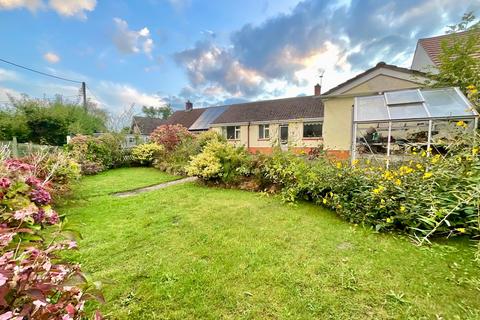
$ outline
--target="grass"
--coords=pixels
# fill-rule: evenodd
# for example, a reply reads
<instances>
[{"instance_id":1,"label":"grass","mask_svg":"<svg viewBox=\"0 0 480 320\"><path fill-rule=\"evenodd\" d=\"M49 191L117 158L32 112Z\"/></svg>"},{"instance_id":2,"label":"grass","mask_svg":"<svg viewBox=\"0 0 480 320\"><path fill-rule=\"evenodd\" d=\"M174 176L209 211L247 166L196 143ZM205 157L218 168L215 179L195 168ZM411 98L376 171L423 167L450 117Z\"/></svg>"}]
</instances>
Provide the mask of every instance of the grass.
<instances>
[{"instance_id":1,"label":"grass","mask_svg":"<svg viewBox=\"0 0 480 320\"><path fill-rule=\"evenodd\" d=\"M82 183L76 186L75 190L77 197L85 198L85 199L98 196L104 196L112 193L130 190L179 179L181 177L176 177L152 168L134 167L136 168L123 168L106 171L94 176L90 176L82 180Z\"/></svg>"},{"instance_id":2,"label":"grass","mask_svg":"<svg viewBox=\"0 0 480 320\"><path fill-rule=\"evenodd\" d=\"M208 188L191 183L171 187L126 198L115 198L107 194L90 191L101 185L111 191L119 191L143 181L149 185L153 180L153 171L146 169L123 169L84 179L77 190L80 199L60 208L78 228L84 238L79 244L81 249L68 258L82 263L84 270L91 273L95 279L113 281L103 289L108 302L99 308L110 319L408 319L416 318L480 319L480 268L474 261L474 249L468 240L462 239L435 244L431 247L416 247L406 238L389 234L381 234L346 223L327 210L310 204L286 205L277 198L243 191ZM159 179L173 179L160 173Z\"/></svg>"}]
</instances>

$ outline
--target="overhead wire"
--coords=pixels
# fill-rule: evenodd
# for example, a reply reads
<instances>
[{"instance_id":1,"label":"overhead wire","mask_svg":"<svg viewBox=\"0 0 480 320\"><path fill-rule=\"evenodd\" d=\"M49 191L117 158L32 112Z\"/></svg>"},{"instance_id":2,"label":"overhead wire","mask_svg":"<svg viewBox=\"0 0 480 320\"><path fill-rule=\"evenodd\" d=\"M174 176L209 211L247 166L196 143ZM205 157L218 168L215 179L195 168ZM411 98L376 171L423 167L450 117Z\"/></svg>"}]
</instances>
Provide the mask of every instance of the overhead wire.
<instances>
[{"instance_id":1,"label":"overhead wire","mask_svg":"<svg viewBox=\"0 0 480 320\"><path fill-rule=\"evenodd\" d=\"M50 74L40 71L21 65L10 61L5 60L0 58L0 61L29 71L46 76L62 80L77 83L82 83L82 81L74 80Z\"/></svg>"}]
</instances>

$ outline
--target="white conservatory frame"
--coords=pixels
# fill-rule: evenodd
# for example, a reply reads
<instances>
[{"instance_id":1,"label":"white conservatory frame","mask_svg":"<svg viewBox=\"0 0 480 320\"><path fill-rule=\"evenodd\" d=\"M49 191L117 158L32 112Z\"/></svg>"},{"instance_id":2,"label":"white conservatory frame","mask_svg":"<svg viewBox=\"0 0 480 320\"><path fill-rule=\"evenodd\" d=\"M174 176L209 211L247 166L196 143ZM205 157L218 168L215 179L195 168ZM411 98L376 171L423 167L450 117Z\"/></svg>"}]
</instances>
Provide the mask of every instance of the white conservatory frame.
<instances>
[{"instance_id":1,"label":"white conservatory frame","mask_svg":"<svg viewBox=\"0 0 480 320\"><path fill-rule=\"evenodd\" d=\"M386 157L386 163L388 167L391 155L392 124L398 122L428 121L427 153L431 150L432 138L432 130L433 122L437 120L459 120L473 121L473 125L474 131L478 126L478 122L479 114L471 103L456 86L447 88L429 89L410 89L384 92L377 95L369 96L355 97L354 102L352 137L352 163L357 157L358 128L360 124L384 123L388 123L388 131Z\"/></svg>"}]
</instances>

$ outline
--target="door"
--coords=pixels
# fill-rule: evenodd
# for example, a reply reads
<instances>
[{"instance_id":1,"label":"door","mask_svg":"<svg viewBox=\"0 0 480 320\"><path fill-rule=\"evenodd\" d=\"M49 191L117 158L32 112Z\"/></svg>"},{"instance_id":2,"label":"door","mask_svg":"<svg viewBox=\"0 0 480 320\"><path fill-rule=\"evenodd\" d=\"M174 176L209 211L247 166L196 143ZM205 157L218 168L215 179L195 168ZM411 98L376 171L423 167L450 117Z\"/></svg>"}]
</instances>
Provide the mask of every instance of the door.
<instances>
[{"instance_id":1,"label":"door","mask_svg":"<svg viewBox=\"0 0 480 320\"><path fill-rule=\"evenodd\" d=\"M288 148L288 135L289 137L288 128L288 124L286 125L280 125L280 146L282 150L287 150Z\"/></svg>"}]
</instances>

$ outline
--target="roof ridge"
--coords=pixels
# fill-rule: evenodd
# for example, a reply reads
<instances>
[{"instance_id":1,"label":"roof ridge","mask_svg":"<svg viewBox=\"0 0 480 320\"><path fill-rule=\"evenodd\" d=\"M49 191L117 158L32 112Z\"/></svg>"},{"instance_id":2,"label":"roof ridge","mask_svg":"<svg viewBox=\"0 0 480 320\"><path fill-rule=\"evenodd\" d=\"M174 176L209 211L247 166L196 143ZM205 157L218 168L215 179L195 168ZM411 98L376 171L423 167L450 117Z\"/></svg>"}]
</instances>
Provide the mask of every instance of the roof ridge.
<instances>
[{"instance_id":1,"label":"roof ridge","mask_svg":"<svg viewBox=\"0 0 480 320\"><path fill-rule=\"evenodd\" d=\"M308 98L315 97L315 95L310 95L306 96L301 96L289 97L272 99L262 100L251 101L247 102L230 104L218 106L214 106L217 107L227 107L244 105L258 103L263 103L267 102L280 101L296 99L301 98Z\"/></svg>"},{"instance_id":2,"label":"roof ridge","mask_svg":"<svg viewBox=\"0 0 480 320\"><path fill-rule=\"evenodd\" d=\"M435 39L448 37L461 35L466 33L473 32L480 32L480 29L470 29L472 30L467 30L458 32L448 33L445 34L428 37L423 38L419 38L418 41L426 40L430 40Z\"/></svg>"}]
</instances>

